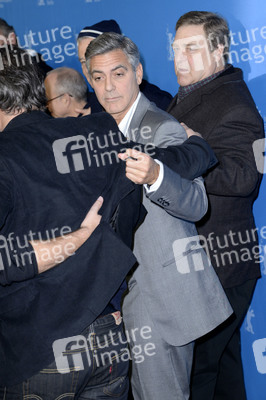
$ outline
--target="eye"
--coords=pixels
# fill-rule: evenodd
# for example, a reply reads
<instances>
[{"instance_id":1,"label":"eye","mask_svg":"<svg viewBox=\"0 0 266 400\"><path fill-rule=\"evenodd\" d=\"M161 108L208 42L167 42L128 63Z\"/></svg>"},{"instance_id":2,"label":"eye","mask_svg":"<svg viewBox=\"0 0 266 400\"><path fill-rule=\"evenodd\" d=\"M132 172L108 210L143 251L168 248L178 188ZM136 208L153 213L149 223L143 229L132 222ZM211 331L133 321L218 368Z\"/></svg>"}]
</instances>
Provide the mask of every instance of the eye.
<instances>
[{"instance_id":1,"label":"eye","mask_svg":"<svg viewBox=\"0 0 266 400\"><path fill-rule=\"evenodd\" d=\"M193 45L191 45L186 48L186 51L189 52L193 52L198 50L199 48L199 46L195 44Z\"/></svg>"},{"instance_id":2,"label":"eye","mask_svg":"<svg viewBox=\"0 0 266 400\"><path fill-rule=\"evenodd\" d=\"M93 80L97 82L101 80L102 80L102 76L95 76L94 75Z\"/></svg>"},{"instance_id":3,"label":"eye","mask_svg":"<svg viewBox=\"0 0 266 400\"><path fill-rule=\"evenodd\" d=\"M122 77L126 74L122 71L118 71L115 73L115 77L119 77L117 78Z\"/></svg>"}]
</instances>

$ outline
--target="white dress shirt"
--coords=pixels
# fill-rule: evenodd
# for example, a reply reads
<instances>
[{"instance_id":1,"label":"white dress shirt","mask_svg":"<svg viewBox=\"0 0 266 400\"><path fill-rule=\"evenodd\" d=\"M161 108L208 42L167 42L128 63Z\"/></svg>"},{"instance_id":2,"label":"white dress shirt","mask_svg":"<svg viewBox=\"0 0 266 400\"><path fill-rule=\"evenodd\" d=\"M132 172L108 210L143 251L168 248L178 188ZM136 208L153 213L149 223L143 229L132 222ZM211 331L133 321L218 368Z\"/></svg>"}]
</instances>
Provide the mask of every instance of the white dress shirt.
<instances>
[{"instance_id":1,"label":"white dress shirt","mask_svg":"<svg viewBox=\"0 0 266 400\"><path fill-rule=\"evenodd\" d=\"M132 119L139 101L141 95L140 91L136 99L124 117L121 121L118 126L120 131L127 137L128 137L128 130ZM156 191L160 186L164 176L164 169L163 165L159 160L155 160L159 165L160 166L159 175L157 179L154 184L149 186L145 184L144 186L147 192L149 192Z\"/></svg>"}]
</instances>

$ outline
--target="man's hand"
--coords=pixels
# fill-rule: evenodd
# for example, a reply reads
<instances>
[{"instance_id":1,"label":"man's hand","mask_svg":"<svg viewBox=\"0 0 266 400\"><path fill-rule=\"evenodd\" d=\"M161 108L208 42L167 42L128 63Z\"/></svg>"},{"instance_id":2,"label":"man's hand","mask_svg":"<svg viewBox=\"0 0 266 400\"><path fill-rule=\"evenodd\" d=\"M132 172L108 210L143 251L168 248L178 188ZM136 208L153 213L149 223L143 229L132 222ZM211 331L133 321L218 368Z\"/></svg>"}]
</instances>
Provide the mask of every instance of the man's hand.
<instances>
[{"instance_id":1,"label":"man's hand","mask_svg":"<svg viewBox=\"0 0 266 400\"><path fill-rule=\"evenodd\" d=\"M41 273L49 269L62 262L69 257L75 254L75 253L90 236L99 224L101 220L101 217L98 213L103 203L103 198L100 196L91 207L81 224L80 228L77 230L68 234L45 241L34 241L30 242L34 250L38 267L38 272Z\"/></svg>"},{"instance_id":2,"label":"man's hand","mask_svg":"<svg viewBox=\"0 0 266 400\"><path fill-rule=\"evenodd\" d=\"M93 232L100 223L102 217L98 213L103 203L103 197L100 196L91 207L81 224L80 228L82 228L87 229L90 234Z\"/></svg>"},{"instance_id":3,"label":"man's hand","mask_svg":"<svg viewBox=\"0 0 266 400\"><path fill-rule=\"evenodd\" d=\"M87 108L89 109L82 109L76 108L75 111L76 112L79 114L82 114L82 118L84 116L86 116L91 114L91 107Z\"/></svg>"},{"instance_id":4,"label":"man's hand","mask_svg":"<svg viewBox=\"0 0 266 400\"><path fill-rule=\"evenodd\" d=\"M198 136L202 138L202 135L200 133L196 132L187 126L185 123L181 122L181 125L185 130L187 134L188 138L193 135L194 135Z\"/></svg>"},{"instance_id":5,"label":"man's hand","mask_svg":"<svg viewBox=\"0 0 266 400\"><path fill-rule=\"evenodd\" d=\"M127 149L125 153L120 153L118 156L120 159L126 161L126 175L128 179L137 184L146 184L151 185L155 183L159 175L160 167L149 155L133 149Z\"/></svg>"}]
</instances>

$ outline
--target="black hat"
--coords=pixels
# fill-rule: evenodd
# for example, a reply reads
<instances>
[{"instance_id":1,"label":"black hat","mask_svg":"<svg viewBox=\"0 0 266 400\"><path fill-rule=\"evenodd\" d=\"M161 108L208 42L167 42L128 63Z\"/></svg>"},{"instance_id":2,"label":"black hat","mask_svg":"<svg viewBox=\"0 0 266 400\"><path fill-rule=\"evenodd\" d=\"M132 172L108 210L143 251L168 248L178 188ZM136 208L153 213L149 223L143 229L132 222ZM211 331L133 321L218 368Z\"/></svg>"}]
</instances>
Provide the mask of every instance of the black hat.
<instances>
[{"instance_id":1,"label":"black hat","mask_svg":"<svg viewBox=\"0 0 266 400\"><path fill-rule=\"evenodd\" d=\"M78 36L78 39L82 37L93 37L95 38L105 32L114 32L120 34L122 33L120 28L116 21L114 20L104 20L91 26L86 27L81 30Z\"/></svg>"}]
</instances>

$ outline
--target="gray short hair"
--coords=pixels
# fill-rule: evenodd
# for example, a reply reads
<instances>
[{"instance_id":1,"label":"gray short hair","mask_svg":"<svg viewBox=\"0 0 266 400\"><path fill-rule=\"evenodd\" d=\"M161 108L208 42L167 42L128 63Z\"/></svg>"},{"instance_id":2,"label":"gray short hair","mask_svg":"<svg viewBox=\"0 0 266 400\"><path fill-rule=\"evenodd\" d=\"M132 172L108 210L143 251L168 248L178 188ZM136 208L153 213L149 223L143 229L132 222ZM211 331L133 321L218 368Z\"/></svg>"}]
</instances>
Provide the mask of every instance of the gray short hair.
<instances>
[{"instance_id":1,"label":"gray short hair","mask_svg":"<svg viewBox=\"0 0 266 400\"><path fill-rule=\"evenodd\" d=\"M49 71L46 76L53 74L57 75L56 76L56 84L55 91L59 94L67 93L71 95L78 101L87 101L88 86L83 76L76 70L72 68L66 67L59 67L59 68Z\"/></svg>"},{"instance_id":2,"label":"gray short hair","mask_svg":"<svg viewBox=\"0 0 266 400\"><path fill-rule=\"evenodd\" d=\"M88 69L90 75L90 62L91 58L97 55L101 55L115 50L122 50L126 56L134 71L135 71L140 61L140 54L137 46L132 40L125 36L115 33L104 33L99 36L95 39L91 41L87 48L85 53L86 65Z\"/></svg>"}]
</instances>

